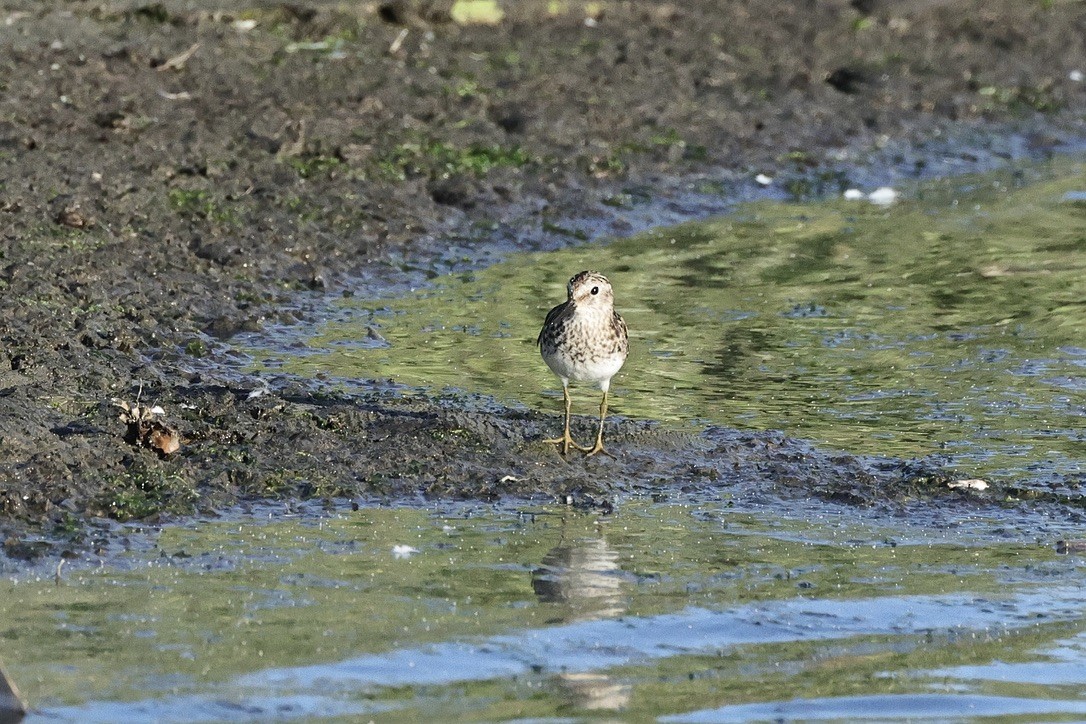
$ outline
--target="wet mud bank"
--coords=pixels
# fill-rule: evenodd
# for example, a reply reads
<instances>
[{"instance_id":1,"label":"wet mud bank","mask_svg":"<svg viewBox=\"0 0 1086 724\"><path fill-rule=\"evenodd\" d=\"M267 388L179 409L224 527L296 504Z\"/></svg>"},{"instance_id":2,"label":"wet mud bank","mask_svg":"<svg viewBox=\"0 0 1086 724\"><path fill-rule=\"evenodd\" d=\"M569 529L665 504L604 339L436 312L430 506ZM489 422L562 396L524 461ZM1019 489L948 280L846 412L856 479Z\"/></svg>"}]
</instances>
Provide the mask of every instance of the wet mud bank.
<instances>
[{"instance_id":1,"label":"wet mud bank","mask_svg":"<svg viewBox=\"0 0 1086 724\"><path fill-rule=\"evenodd\" d=\"M355 292L359 275L373 285L416 282L509 249L551 248L722 209L763 173L774 178L773 192L790 198L837 192L853 182L973 169L1003 157L1052 153L1083 134L1084 20L1073 4L823 2L762 12L756 3L671 5L519 3L495 26L456 23L443 3L303 4L5 2L0 9L0 315L0 530L10 557L94 545L87 519L149 520L216 509L247 498L557 498L604 509L616 491L665 495L674 487L702 486L730 494L825 498L867 505L927 498L1002 505L1016 495L994 488L980 496L946 487L950 475L927 463L861 461L768 433L672 434L648 422L620 420L609 431L618 458L564 461L538 440L552 433L558 417L452 398L406 395L393 387L347 397L286 380L270 387L233 369L232 335L276 323L306 324L298 295ZM180 437L175 453L123 420L116 400L140 407ZM1050 481L1052 503L1077 511L1065 481Z\"/></svg>"},{"instance_id":2,"label":"wet mud bank","mask_svg":"<svg viewBox=\"0 0 1086 724\"><path fill-rule=\"evenodd\" d=\"M649 421L618 419L608 423L608 443L615 457L560 456L552 445L541 442L561 426L561 416L490 406L480 401L390 395L334 396L302 388L278 390L250 398L250 391L197 381L185 388L175 388L169 402L170 422L183 432L183 451L164 459L150 450L118 447L114 472L86 480L86 488L59 484L27 494L22 511L42 510L39 518L5 540L5 553L11 558L34 559L50 553L113 552L117 528L103 519L159 523L192 513L212 514L245 500L323 500L328 509L340 509L355 502L430 505L442 500L537 503L558 502L608 515L619 500L632 496L661 502L691 497L774 507L815 500L860 507L877 516L913 515L930 505L1012 521L1019 506L1027 506L1035 522L1048 514L1065 525L1084 520L1084 502L1073 480L1044 481L1045 485L994 485L978 491L937 460L871 459L823 449L777 432L745 432L714 427L701 433L673 431ZM71 432L88 451L114 446L120 424ZM596 422L587 415L574 421L574 437L590 439ZM69 495L57 505L46 496Z\"/></svg>"}]
</instances>

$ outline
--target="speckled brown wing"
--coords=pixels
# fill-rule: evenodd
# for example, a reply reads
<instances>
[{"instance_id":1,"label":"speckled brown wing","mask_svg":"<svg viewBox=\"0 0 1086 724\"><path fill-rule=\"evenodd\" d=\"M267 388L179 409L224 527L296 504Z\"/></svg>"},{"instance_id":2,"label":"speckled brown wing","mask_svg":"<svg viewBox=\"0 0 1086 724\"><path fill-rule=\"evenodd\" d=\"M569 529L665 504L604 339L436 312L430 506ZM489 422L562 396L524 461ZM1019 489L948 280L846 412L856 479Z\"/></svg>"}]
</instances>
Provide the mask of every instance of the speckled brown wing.
<instances>
[{"instance_id":1,"label":"speckled brown wing","mask_svg":"<svg viewBox=\"0 0 1086 724\"><path fill-rule=\"evenodd\" d=\"M615 311L612 318L612 328L617 341L615 349L618 352L624 357L628 354L629 349L628 330L627 326L623 318Z\"/></svg>"},{"instance_id":2,"label":"speckled brown wing","mask_svg":"<svg viewBox=\"0 0 1086 724\"><path fill-rule=\"evenodd\" d=\"M560 323L563 318L569 316L572 312L572 303L568 301L560 304L551 309L546 316L544 323L537 338L537 346L542 347L545 336L556 334L564 326Z\"/></svg>"}]
</instances>

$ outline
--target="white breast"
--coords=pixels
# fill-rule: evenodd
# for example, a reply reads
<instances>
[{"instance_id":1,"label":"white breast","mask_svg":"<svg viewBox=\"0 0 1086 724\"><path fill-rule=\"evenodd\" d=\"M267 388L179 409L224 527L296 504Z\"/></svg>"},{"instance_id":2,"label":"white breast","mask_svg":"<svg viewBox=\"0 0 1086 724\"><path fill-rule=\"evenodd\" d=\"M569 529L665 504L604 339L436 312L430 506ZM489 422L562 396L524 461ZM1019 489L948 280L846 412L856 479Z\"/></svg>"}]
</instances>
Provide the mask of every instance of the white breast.
<instances>
[{"instance_id":1,"label":"white breast","mask_svg":"<svg viewBox=\"0 0 1086 724\"><path fill-rule=\"evenodd\" d=\"M610 380L623 366L625 359L622 355L610 355L574 361L560 352L545 358L545 361L554 374L563 379L594 384L604 391L608 390Z\"/></svg>"}]
</instances>

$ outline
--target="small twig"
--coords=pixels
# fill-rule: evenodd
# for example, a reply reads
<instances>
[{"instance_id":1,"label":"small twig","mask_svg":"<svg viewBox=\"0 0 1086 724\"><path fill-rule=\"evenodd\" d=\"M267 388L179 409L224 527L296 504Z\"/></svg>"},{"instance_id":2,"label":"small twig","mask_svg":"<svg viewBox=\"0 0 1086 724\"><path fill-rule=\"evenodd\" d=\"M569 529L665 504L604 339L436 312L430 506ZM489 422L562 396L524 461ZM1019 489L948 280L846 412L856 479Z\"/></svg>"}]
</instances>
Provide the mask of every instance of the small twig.
<instances>
[{"instance_id":1,"label":"small twig","mask_svg":"<svg viewBox=\"0 0 1086 724\"><path fill-rule=\"evenodd\" d=\"M200 48L200 43L194 43L190 48L176 56L169 59L159 66L157 70L161 72L168 69L176 70L181 69L184 65L195 53Z\"/></svg>"},{"instance_id":2,"label":"small twig","mask_svg":"<svg viewBox=\"0 0 1086 724\"><path fill-rule=\"evenodd\" d=\"M390 45L388 49L388 55L395 55L401 48L409 33L409 29L404 27Z\"/></svg>"},{"instance_id":3,"label":"small twig","mask_svg":"<svg viewBox=\"0 0 1086 724\"><path fill-rule=\"evenodd\" d=\"M167 100L190 100L193 96L187 91L183 91L175 93L167 91L159 88L158 93L159 96Z\"/></svg>"}]
</instances>

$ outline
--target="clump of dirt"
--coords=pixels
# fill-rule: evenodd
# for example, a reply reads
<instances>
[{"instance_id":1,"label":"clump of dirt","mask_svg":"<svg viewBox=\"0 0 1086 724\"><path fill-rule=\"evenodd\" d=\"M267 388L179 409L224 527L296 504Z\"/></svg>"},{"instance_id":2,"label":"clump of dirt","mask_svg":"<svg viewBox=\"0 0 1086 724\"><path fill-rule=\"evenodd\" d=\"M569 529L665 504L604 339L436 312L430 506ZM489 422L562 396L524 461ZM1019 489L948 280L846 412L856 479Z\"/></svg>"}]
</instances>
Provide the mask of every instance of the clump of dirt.
<instances>
[{"instance_id":1,"label":"clump of dirt","mask_svg":"<svg viewBox=\"0 0 1086 724\"><path fill-rule=\"evenodd\" d=\"M80 520L97 515L127 519L206 510L249 496L428 495L485 497L545 495L604 499L613 487L666 487L700 479L689 458L705 439L673 440L640 422L620 424L620 461L562 461L540 443L541 417L514 410L473 413L441 399L408 399L376 393L361 399L332 399L300 387L249 398L254 386L196 371L199 358L219 353L236 331L258 329L296 294L341 290L359 270L377 278L406 259L424 268L450 243L467 248L498 236L515 245L567 243L568 219L621 218L621 199L653 187L654 179L709 173L792 175L796 194L830 189L842 179L825 171L845 152L894 143L917 149L939 132L967 127L996 137L1014 127L1042 153L1080 130L1086 101L1086 19L1074 3L824 1L773 6L747 1L511 3L497 25L457 25L451 2L338 3L140 2L65 3L21 0L0 7L0 365L0 532L14 550L28 532L80 537ZM917 480L906 468L888 476L858 471L850 488L832 482L862 462L795 452L796 462L768 453L760 459L771 488L865 501L884 479ZM141 388L145 404L162 407L161 423L180 434L176 450L132 443L111 399L133 401ZM730 473L714 462L710 478L734 484L752 459L736 453Z\"/></svg>"}]
</instances>

